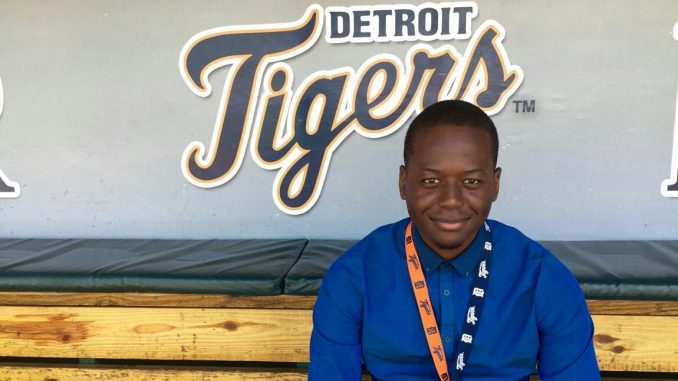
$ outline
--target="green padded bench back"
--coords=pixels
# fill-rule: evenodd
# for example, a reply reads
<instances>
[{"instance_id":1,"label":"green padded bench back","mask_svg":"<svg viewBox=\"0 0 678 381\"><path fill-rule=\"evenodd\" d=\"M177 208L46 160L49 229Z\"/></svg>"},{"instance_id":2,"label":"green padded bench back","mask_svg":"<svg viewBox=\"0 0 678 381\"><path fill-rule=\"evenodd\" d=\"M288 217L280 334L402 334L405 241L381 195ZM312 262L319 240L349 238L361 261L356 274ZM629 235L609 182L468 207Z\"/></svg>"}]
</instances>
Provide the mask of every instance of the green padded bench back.
<instances>
[{"instance_id":1,"label":"green padded bench back","mask_svg":"<svg viewBox=\"0 0 678 381\"><path fill-rule=\"evenodd\" d=\"M308 241L302 239L296 240L126 240L111 239L99 240L30 239L24 240L0 239L0 290L27 291L84 291L119 292L126 291L188 293L210 293L244 295L281 295L284 276L299 257Z\"/></svg>"},{"instance_id":2,"label":"green padded bench back","mask_svg":"<svg viewBox=\"0 0 678 381\"><path fill-rule=\"evenodd\" d=\"M678 241L545 241L540 243L559 257L575 275L588 298L593 299L659 300L678 300Z\"/></svg>"},{"instance_id":3,"label":"green padded bench back","mask_svg":"<svg viewBox=\"0 0 678 381\"><path fill-rule=\"evenodd\" d=\"M306 247L301 256L288 273L285 279L285 286L284 293L293 295L316 295L320 287L324 274L335 259L342 254L357 241L335 240L311 240Z\"/></svg>"},{"instance_id":4,"label":"green padded bench back","mask_svg":"<svg viewBox=\"0 0 678 381\"><path fill-rule=\"evenodd\" d=\"M206 293L245 295L315 295L320 287L323 275L332 262L355 242L342 240L148 240L132 239L128 240L0 239L0 291L68 291ZM544 245L556 255L573 271L589 299L605 299L678 300L678 241L544 241Z\"/></svg>"},{"instance_id":5,"label":"green padded bench back","mask_svg":"<svg viewBox=\"0 0 678 381\"><path fill-rule=\"evenodd\" d=\"M563 262L574 274L588 298L593 299L660 300L678 300L678 241L543 241L542 244L560 258ZM307 295L316 294L321 284L322 276L331 263L356 241L311 240L301 257L289 272L285 280L285 294Z\"/></svg>"}]
</instances>

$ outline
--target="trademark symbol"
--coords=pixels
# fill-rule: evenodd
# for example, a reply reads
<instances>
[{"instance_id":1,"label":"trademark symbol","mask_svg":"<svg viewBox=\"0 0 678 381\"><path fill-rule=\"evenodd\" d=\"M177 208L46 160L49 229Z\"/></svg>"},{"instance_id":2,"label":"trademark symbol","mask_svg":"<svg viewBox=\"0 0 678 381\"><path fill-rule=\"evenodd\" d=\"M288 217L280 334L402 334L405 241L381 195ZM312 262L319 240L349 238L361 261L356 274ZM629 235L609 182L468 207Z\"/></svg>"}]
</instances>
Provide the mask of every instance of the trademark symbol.
<instances>
[{"instance_id":1,"label":"trademark symbol","mask_svg":"<svg viewBox=\"0 0 678 381\"><path fill-rule=\"evenodd\" d=\"M532 113L536 112L536 100L516 100L512 101L515 106L515 113Z\"/></svg>"}]
</instances>

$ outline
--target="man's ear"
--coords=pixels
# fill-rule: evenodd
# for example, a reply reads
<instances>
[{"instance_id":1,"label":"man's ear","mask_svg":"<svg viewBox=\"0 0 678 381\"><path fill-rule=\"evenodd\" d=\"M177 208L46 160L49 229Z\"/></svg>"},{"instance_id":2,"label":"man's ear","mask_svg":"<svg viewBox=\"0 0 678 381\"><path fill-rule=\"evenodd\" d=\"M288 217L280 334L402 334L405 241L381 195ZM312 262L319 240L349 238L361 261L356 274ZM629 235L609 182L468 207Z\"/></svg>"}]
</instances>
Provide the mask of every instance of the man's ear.
<instances>
[{"instance_id":1,"label":"man's ear","mask_svg":"<svg viewBox=\"0 0 678 381\"><path fill-rule=\"evenodd\" d=\"M497 200L500 187L500 179L502 171L501 167L497 167L494 171L494 184L495 188L493 197L493 201Z\"/></svg>"},{"instance_id":2,"label":"man's ear","mask_svg":"<svg viewBox=\"0 0 678 381\"><path fill-rule=\"evenodd\" d=\"M402 200L406 200L406 194L405 187L407 178L407 174L406 169L404 165L401 165L399 171L399 188L400 196Z\"/></svg>"}]
</instances>

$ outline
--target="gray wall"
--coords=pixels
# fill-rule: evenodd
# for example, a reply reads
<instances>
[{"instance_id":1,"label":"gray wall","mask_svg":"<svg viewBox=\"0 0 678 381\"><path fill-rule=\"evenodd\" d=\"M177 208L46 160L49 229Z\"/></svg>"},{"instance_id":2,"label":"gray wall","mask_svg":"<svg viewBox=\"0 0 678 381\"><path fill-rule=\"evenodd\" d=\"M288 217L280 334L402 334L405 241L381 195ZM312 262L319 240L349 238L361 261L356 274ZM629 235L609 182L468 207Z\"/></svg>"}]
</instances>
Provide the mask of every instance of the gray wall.
<instances>
[{"instance_id":1,"label":"gray wall","mask_svg":"<svg viewBox=\"0 0 678 381\"><path fill-rule=\"evenodd\" d=\"M182 47L192 36L210 28L232 25L282 23L300 19L309 3L302 1L271 2L267 1L18 1L0 1L0 74L4 91L4 107L0 120L0 170L22 187L19 198L0 198L0 237L101 237L214 238L273 237L358 238L380 225L407 215L397 191L397 174L405 128L378 140L352 134L335 150L320 199L307 213L293 217L277 208L271 195L276 172L259 168L248 152L237 175L225 185L209 189L198 188L184 178L180 164L183 151L194 140L210 144L221 88L206 99L193 94L182 79L177 65ZM660 183L670 176L678 75L678 43L671 34L678 17L678 2L672 1L478 1L478 14L472 25L474 31L485 20L494 19L506 29L505 47L512 64L522 67L525 79L504 109L493 117L500 133L500 165L504 169L500 196L490 216L516 226L536 239L678 239L678 200L661 196ZM312 72L350 66L356 69L374 54L391 53L403 59L412 42L329 45L322 36L310 51L286 61L294 70L295 85ZM535 100L536 112L515 112L514 100ZM469 40L429 42L433 48L450 44L463 53ZM212 84L224 83L225 69L212 73ZM321 2L322 7L365 3Z\"/></svg>"}]
</instances>

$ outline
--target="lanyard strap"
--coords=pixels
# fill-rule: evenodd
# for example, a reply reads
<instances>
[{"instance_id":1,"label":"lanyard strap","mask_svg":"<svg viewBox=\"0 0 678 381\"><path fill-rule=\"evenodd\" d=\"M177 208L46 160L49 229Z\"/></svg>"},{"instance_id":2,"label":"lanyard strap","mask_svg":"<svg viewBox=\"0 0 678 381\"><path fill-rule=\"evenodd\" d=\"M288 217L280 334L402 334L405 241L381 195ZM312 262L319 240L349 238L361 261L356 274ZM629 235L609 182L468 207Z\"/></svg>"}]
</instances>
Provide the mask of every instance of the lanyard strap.
<instances>
[{"instance_id":1,"label":"lanyard strap","mask_svg":"<svg viewBox=\"0 0 678 381\"><path fill-rule=\"evenodd\" d=\"M410 221L407 226L405 236L405 247L407 258L408 270L426 338L435 367L441 381L450 381L446 357L437 323L430 299L428 289L420 262L419 256L414 244L412 234L412 222ZM472 289L466 316L463 326L456 357L456 370L453 374L453 380L460 380L471 350L473 340L483 308L485 291L489 281L489 271L492 247L491 230L485 222L485 242L477 269L477 273L472 285Z\"/></svg>"}]
</instances>

